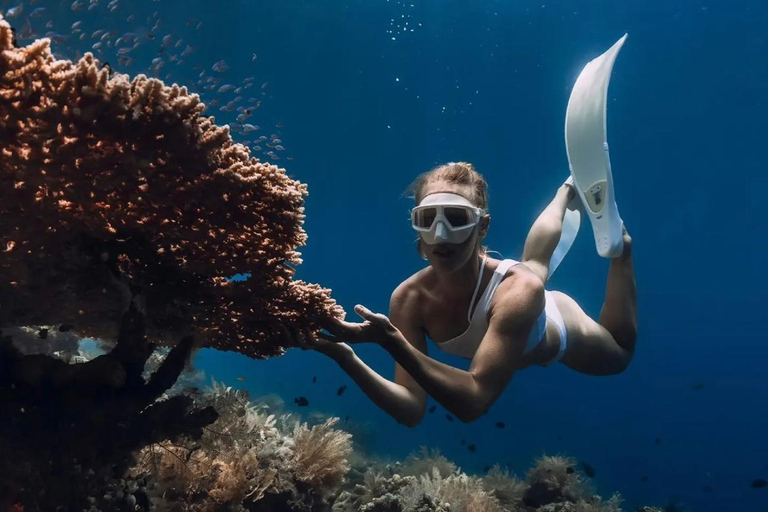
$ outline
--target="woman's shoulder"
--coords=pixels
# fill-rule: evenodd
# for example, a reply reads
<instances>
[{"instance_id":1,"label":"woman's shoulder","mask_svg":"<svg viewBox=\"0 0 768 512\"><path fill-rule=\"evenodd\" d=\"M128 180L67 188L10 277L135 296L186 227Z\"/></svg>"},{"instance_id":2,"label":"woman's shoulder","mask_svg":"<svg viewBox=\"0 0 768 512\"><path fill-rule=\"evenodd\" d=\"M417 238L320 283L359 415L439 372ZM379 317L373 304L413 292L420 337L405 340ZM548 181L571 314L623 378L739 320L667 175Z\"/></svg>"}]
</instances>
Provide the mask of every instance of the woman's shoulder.
<instances>
[{"instance_id":1,"label":"woman's shoulder","mask_svg":"<svg viewBox=\"0 0 768 512\"><path fill-rule=\"evenodd\" d=\"M392 295L393 300L407 301L409 302L418 301L423 292L426 268L415 273L407 278L398 285L393 292Z\"/></svg>"},{"instance_id":2,"label":"woman's shoulder","mask_svg":"<svg viewBox=\"0 0 768 512\"><path fill-rule=\"evenodd\" d=\"M397 286L392 293L389 308L391 314L395 314L399 316L409 318L411 322L421 323L422 307L424 303L428 268L419 271L408 277Z\"/></svg>"}]
</instances>

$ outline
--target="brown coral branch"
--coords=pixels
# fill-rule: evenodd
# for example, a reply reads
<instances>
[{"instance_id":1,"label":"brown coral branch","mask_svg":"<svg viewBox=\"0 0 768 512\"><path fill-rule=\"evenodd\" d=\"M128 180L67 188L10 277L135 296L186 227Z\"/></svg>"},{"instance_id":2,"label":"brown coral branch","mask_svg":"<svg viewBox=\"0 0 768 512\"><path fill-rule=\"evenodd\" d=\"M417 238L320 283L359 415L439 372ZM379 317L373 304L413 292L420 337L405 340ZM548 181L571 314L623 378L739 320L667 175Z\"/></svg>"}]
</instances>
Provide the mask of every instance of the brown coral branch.
<instances>
[{"instance_id":1,"label":"brown coral branch","mask_svg":"<svg viewBox=\"0 0 768 512\"><path fill-rule=\"evenodd\" d=\"M72 324L80 335L116 339L115 327L133 295L140 292L146 297L147 335L152 342L167 343L179 333L198 332L206 346L264 358L282 353L286 342L275 328L278 322L301 323L316 331L323 318L344 315L326 288L292 279L301 258L296 249L305 243L303 200L307 195L307 186L289 178L284 170L251 157L248 148L232 141L228 128L201 114L206 106L185 88L140 75L130 80L127 75L111 74L89 53L76 62L54 59L47 38L22 48L13 48L10 25L0 18L0 227L0 326ZM251 273L248 281L233 283L226 278L238 273Z\"/></svg>"}]
</instances>

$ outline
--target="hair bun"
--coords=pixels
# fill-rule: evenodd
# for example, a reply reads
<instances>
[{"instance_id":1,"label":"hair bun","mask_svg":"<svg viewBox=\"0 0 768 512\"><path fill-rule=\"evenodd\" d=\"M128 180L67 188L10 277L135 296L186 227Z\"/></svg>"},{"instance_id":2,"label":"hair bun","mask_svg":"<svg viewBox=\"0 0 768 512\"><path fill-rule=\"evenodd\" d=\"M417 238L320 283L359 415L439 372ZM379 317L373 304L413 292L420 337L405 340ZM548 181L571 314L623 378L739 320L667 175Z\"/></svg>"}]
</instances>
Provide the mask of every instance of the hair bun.
<instances>
[{"instance_id":1,"label":"hair bun","mask_svg":"<svg viewBox=\"0 0 768 512\"><path fill-rule=\"evenodd\" d=\"M466 162L450 162L446 165L462 168L467 170L471 172L476 172L476 170L473 164Z\"/></svg>"}]
</instances>

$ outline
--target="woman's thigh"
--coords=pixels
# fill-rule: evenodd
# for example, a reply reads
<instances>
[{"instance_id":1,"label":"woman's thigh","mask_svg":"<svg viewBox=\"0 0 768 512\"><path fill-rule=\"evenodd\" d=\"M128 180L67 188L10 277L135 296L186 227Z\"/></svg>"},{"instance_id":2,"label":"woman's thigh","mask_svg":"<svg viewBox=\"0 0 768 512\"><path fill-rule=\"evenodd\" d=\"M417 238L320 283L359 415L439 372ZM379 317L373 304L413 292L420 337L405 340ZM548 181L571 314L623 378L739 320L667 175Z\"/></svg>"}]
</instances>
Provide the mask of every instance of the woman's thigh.
<instances>
[{"instance_id":1,"label":"woman's thigh","mask_svg":"<svg viewBox=\"0 0 768 512\"><path fill-rule=\"evenodd\" d=\"M586 314L574 299L562 292L552 291L555 302L563 318L565 324L567 340L567 348L561 362L567 366L579 372L594 375L602 375L618 373L625 368L631 355L618 345L608 330Z\"/></svg>"}]
</instances>

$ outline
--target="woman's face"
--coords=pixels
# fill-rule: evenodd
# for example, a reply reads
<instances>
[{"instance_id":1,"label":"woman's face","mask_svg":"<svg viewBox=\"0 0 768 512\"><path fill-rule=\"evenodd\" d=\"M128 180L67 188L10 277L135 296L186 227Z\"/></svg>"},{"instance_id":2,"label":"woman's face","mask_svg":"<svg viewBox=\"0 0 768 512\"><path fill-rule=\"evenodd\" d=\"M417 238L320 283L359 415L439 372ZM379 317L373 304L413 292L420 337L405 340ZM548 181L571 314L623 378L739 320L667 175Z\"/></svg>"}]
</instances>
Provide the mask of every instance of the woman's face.
<instances>
[{"instance_id":1,"label":"woman's face","mask_svg":"<svg viewBox=\"0 0 768 512\"><path fill-rule=\"evenodd\" d=\"M461 268L469 262L476 252L480 233L486 222L481 220L474 228L468 239L459 244L441 243L430 245L420 240L422 250L432 266L448 272L452 272ZM442 182L430 183L425 189L423 197L437 192L458 194L472 201L472 194L469 186Z\"/></svg>"}]
</instances>

